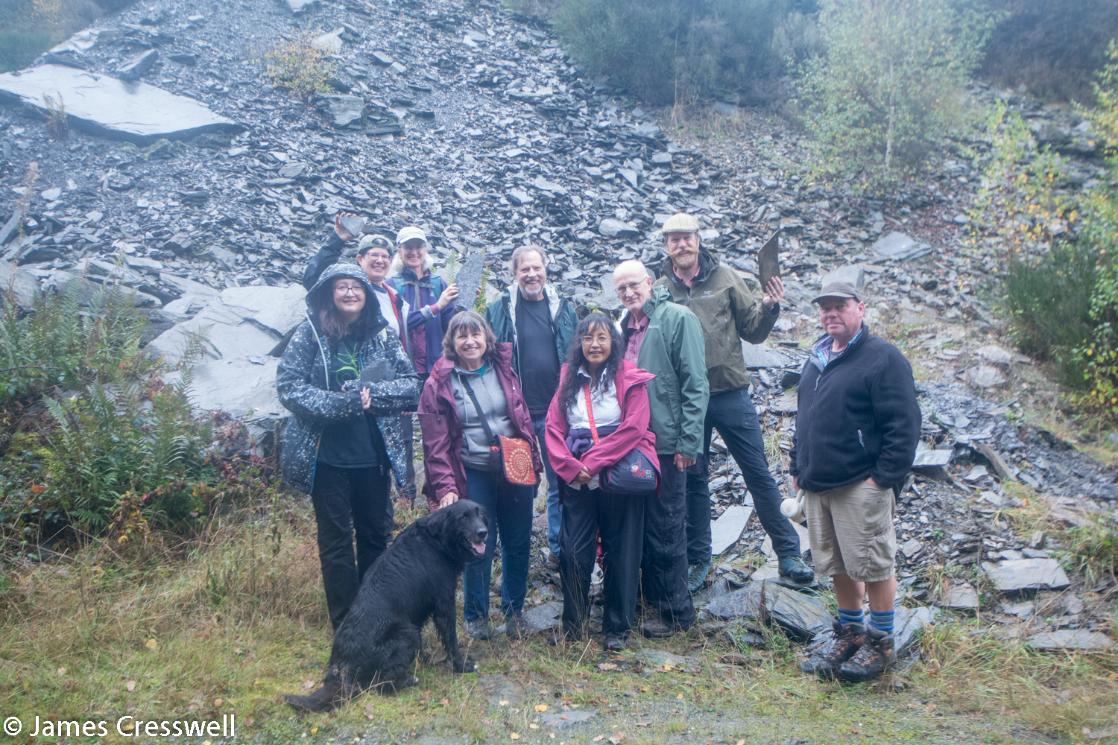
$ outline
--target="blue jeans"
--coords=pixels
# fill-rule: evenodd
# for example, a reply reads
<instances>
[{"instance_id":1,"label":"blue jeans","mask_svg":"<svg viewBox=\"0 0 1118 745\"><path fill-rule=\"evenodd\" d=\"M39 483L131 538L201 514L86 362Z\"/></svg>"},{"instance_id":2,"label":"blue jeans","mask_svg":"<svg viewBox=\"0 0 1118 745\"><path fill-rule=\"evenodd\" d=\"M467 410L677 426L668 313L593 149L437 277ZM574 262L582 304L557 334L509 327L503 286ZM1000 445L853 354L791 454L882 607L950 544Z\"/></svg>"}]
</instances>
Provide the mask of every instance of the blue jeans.
<instances>
[{"instance_id":1,"label":"blue jeans","mask_svg":"<svg viewBox=\"0 0 1118 745\"><path fill-rule=\"evenodd\" d=\"M533 418L533 426L538 441L547 479L547 516L548 546L552 555L559 556L561 551L560 540L560 531L562 515L562 502L560 496L560 485L559 480L552 468L548 456L545 442L546 426L545 417Z\"/></svg>"},{"instance_id":2,"label":"blue jeans","mask_svg":"<svg viewBox=\"0 0 1118 745\"><path fill-rule=\"evenodd\" d=\"M485 555L466 566L463 580L464 616L467 621L488 619L492 560L499 532L502 547L501 604L505 615L522 612L525 598L529 564L534 488L510 485L500 473L473 469L467 466L465 470L468 498L484 507L487 513L488 531Z\"/></svg>"},{"instance_id":3,"label":"blue jeans","mask_svg":"<svg viewBox=\"0 0 1118 745\"><path fill-rule=\"evenodd\" d=\"M780 510L781 496L768 467L759 420L747 388L711 394L705 421L705 438L703 455L687 475L687 547L688 563L692 565L705 564L711 560L711 527L708 465L712 430L717 429L741 471L747 488L752 495L756 513L764 529L771 539L774 551L779 558L800 556L799 536Z\"/></svg>"}]
</instances>

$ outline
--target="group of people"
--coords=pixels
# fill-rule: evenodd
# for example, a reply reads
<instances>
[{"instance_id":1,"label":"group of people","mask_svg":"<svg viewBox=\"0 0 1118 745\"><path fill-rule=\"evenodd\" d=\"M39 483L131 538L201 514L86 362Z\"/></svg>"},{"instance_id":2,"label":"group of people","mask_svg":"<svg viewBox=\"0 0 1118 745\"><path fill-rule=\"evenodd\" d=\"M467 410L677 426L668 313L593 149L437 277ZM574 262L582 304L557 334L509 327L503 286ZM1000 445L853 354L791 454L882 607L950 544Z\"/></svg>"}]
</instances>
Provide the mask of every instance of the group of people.
<instances>
[{"instance_id":1,"label":"group of people","mask_svg":"<svg viewBox=\"0 0 1118 745\"><path fill-rule=\"evenodd\" d=\"M486 551L464 574L464 620L469 636L487 640L492 562L498 537L501 545L501 608L509 636L523 635L534 498L539 478L547 479L547 562L559 572L564 602L560 638L581 639L588 633L590 579L596 561L603 568L603 645L610 650L623 650L633 629L655 639L689 628L696 620L691 595L707 582L712 560L708 463L712 433L716 429L739 467L786 581L808 586L815 574L802 558L798 534L781 512L781 495L768 467L759 419L752 402L740 341L763 342L778 319L785 288L776 276L758 294L702 244L698 219L680 212L663 225L665 260L654 272L637 260L622 261L612 272L613 285L624 310L619 322L597 311L583 316L547 282L547 251L531 244L512 252L510 287L481 314L458 305L458 288L432 273L428 240L418 226L401 228L394 243L384 236L360 236L354 265L341 258L351 236L339 214L333 236L306 267L307 319L295 332L276 373L280 401L296 415L284 433L281 456L286 480L311 496L318 524L318 545L331 621L336 630L357 592L361 577L385 547L392 525L389 475L402 497L415 496L411 451L414 411L424 449L424 495L431 511L468 498L485 507L489 523ZM866 680L892 660L893 555L892 502L913 460L920 419L910 366L895 348L867 331L859 289L827 286L816 299L824 332L804 370L791 470L795 488L803 490L814 566L833 577L839 606L832 642L805 664L805 670L824 676ZM862 615L863 595L869 591L870 623ZM639 599L647 609L638 627Z\"/></svg>"}]
</instances>

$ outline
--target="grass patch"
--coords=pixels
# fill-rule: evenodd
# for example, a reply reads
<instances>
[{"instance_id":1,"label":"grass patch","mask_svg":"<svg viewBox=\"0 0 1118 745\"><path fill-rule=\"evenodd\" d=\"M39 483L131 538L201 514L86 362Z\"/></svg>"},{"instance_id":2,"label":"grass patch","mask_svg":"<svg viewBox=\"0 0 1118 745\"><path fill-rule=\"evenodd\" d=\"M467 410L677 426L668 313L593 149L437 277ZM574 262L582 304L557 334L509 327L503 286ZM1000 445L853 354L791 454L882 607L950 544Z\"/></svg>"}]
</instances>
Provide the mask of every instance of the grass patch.
<instances>
[{"instance_id":1,"label":"grass patch","mask_svg":"<svg viewBox=\"0 0 1118 745\"><path fill-rule=\"evenodd\" d=\"M1041 733L1077 741L1114 727L1114 712L1118 710L1118 654L1050 654L1032 650L1021 641L1000 641L982 624L953 623L932 627L923 639L925 661L913 677L914 685L957 711L978 714L986 717L1018 721Z\"/></svg>"},{"instance_id":2,"label":"grass patch","mask_svg":"<svg viewBox=\"0 0 1118 745\"><path fill-rule=\"evenodd\" d=\"M1113 582L1118 574L1118 521L1109 513L1089 512L1056 514L1051 503L1029 486L1016 482L1005 482L1004 487L1008 495L1015 498L1021 505L1002 512L1013 525L1017 533L1027 539L1038 531L1046 534L1046 545L1069 573L1083 578L1085 585L1092 586L1101 581Z\"/></svg>"},{"instance_id":3,"label":"grass patch","mask_svg":"<svg viewBox=\"0 0 1118 745\"><path fill-rule=\"evenodd\" d=\"M501 638L469 647L480 668L478 674L450 675L430 627L417 673L421 685L395 696L364 695L333 714L299 717L282 702L281 694L317 684L330 649L310 506L285 501L217 519L190 549L155 547L146 555L115 555L109 541L96 542L54 562L10 567L0 583L0 706L7 715L113 719L125 713L141 718L237 716L238 737L253 742L363 738L367 741L544 742L620 739L627 743L698 742L856 742L1039 742L1037 731L1071 740L1096 727L1118 703L1115 658L1048 656L995 641L984 627L965 625L938 626L924 644L928 661L907 674L908 688L901 690L889 679L876 686L845 687L808 678L797 671L798 651L779 634L768 634L769 650L738 648L729 632L706 638L696 630L666 641L633 640L629 652L606 657L596 640L552 648L541 640L512 644ZM593 712L584 724L563 724L583 712ZM718 662L726 654L736 654L737 666Z\"/></svg>"}]
</instances>

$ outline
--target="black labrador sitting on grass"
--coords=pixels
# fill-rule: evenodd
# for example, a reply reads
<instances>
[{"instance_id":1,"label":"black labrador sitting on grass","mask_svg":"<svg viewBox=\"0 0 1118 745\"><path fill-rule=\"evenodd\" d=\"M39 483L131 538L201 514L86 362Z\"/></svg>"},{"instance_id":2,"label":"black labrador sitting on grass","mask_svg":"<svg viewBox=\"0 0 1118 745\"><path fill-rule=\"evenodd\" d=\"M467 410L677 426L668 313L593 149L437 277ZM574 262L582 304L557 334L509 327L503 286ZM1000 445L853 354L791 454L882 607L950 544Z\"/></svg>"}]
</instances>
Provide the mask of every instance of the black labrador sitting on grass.
<instances>
[{"instance_id":1,"label":"black labrador sitting on grass","mask_svg":"<svg viewBox=\"0 0 1118 745\"><path fill-rule=\"evenodd\" d=\"M285 695L285 700L297 709L309 711L330 711L369 687L390 693L416 683L412 670L421 645L421 628L432 616L439 637L456 672L471 672L474 666L457 647L455 596L458 578L466 564L483 555L487 536L487 522L484 509L475 502L462 500L417 520L403 531L369 569L351 607L337 631L323 685L308 695Z\"/></svg>"}]
</instances>

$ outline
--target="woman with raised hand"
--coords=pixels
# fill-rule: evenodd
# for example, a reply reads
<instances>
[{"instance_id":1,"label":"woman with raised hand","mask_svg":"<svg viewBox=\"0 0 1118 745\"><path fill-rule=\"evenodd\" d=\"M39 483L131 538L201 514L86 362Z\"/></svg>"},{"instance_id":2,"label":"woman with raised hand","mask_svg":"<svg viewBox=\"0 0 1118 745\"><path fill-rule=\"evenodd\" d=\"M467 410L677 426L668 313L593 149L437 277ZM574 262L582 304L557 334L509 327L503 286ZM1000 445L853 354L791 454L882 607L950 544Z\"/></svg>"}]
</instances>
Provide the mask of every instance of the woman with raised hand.
<instances>
[{"instance_id":1,"label":"woman with raised hand","mask_svg":"<svg viewBox=\"0 0 1118 745\"><path fill-rule=\"evenodd\" d=\"M331 624L336 631L358 591L361 578L384 549L389 531L387 504L390 471L401 486L407 480L407 437L400 414L415 407L419 389L418 378L396 334L387 326L365 272L355 264L336 264L326 268L306 296L307 318L295 331L276 370L279 401L295 415L282 434L281 457L284 478L292 487L311 495L316 515L318 548Z\"/></svg>"},{"instance_id":2,"label":"woman with raised hand","mask_svg":"<svg viewBox=\"0 0 1118 745\"><path fill-rule=\"evenodd\" d=\"M572 640L584 637L588 621L590 580L600 536L604 561L604 607L602 626L604 647L610 651L622 650L635 620L642 549L645 500L655 492L658 476L655 436L649 429L650 411L647 384L655 376L624 360L625 345L614 324L604 314L590 314L580 322L560 374L560 385L547 414L546 445L553 469L563 483L561 498L564 511L560 534L560 572L563 597L563 635ZM622 474L609 472L610 468L624 470Z\"/></svg>"},{"instance_id":3,"label":"woman with raised hand","mask_svg":"<svg viewBox=\"0 0 1118 745\"><path fill-rule=\"evenodd\" d=\"M510 638L524 635L526 627L522 614L527 586L534 497L542 464L539 458L531 418L511 362L511 344L497 344L491 327L477 312L468 309L451 318L443 343L442 357L436 361L423 388L418 411L424 446L426 478L424 492L432 511L466 498L479 503L486 509L489 528L484 556L466 567L463 580L464 612L467 634L476 639L489 639L489 592L493 554L499 533L502 547L501 604Z\"/></svg>"}]
</instances>

